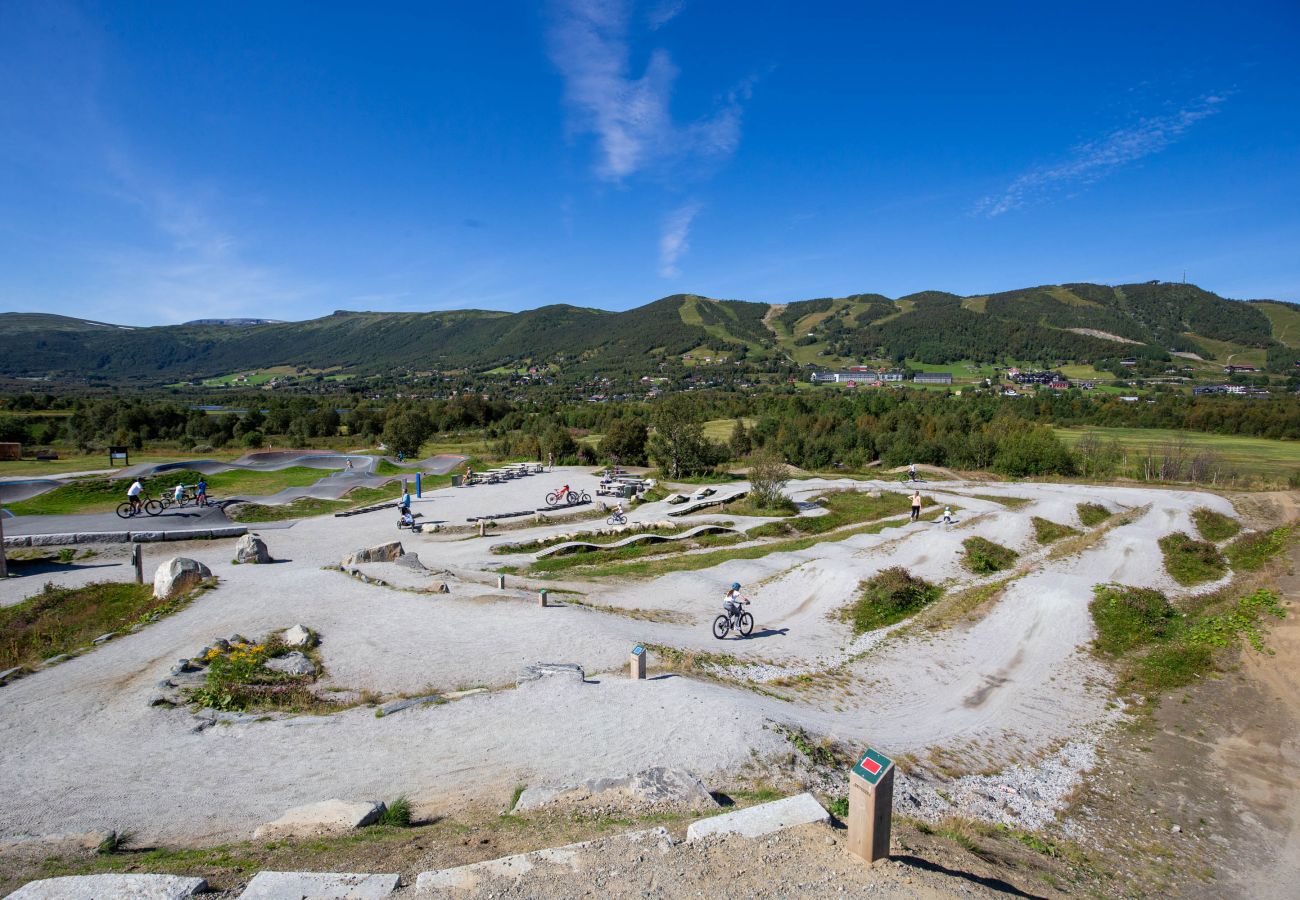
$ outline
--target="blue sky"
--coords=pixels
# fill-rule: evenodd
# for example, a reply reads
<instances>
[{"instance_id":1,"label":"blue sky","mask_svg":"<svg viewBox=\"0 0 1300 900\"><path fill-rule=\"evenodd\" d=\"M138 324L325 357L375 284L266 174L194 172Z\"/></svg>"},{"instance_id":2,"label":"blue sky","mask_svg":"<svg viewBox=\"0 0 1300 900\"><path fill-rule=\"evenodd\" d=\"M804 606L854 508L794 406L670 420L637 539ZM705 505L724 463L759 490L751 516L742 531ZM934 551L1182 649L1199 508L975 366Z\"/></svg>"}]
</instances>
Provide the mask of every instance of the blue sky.
<instances>
[{"instance_id":1,"label":"blue sky","mask_svg":"<svg viewBox=\"0 0 1300 900\"><path fill-rule=\"evenodd\" d=\"M160 324L218 315L304 319L340 310L522 309L556 302L624 309L679 291L768 302L870 291L894 296L929 288L971 294L1058 281L1189 280L1229 297L1300 299L1300 4L1292 2L1067 4L706 3L701 0L448 4L70 2L63 0L0 0L0 310L46 311L133 324Z\"/></svg>"}]
</instances>

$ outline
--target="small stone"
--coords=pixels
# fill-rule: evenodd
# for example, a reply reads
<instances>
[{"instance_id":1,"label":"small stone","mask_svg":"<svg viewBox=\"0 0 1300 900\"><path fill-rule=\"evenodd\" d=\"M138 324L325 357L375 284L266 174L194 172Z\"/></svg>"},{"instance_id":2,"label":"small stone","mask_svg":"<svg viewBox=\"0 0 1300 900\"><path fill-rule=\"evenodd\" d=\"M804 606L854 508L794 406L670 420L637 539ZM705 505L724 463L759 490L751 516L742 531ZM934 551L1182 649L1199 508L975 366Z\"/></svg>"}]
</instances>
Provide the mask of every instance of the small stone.
<instances>
[{"instance_id":1,"label":"small stone","mask_svg":"<svg viewBox=\"0 0 1300 900\"><path fill-rule=\"evenodd\" d=\"M1171 828L1171 833L1177 834L1182 832L1181 826L1177 824L1173 824Z\"/></svg>"},{"instance_id":2,"label":"small stone","mask_svg":"<svg viewBox=\"0 0 1300 900\"><path fill-rule=\"evenodd\" d=\"M0 672L0 684L6 683L6 682L20 674L23 670L21 666L19 667L14 667Z\"/></svg>"},{"instance_id":3,"label":"small stone","mask_svg":"<svg viewBox=\"0 0 1300 900\"><path fill-rule=\"evenodd\" d=\"M43 667L47 667L52 666L68 659L70 655L66 654L59 654L43 661L41 665Z\"/></svg>"},{"instance_id":4,"label":"small stone","mask_svg":"<svg viewBox=\"0 0 1300 900\"><path fill-rule=\"evenodd\" d=\"M266 668L294 676L310 675L315 674L316 668L309 658L300 652L294 651L283 656L270 659L265 662Z\"/></svg>"},{"instance_id":5,"label":"small stone","mask_svg":"<svg viewBox=\"0 0 1300 900\"><path fill-rule=\"evenodd\" d=\"M224 651L229 649L230 645L228 641L222 638L215 638L212 645Z\"/></svg>"},{"instance_id":6,"label":"small stone","mask_svg":"<svg viewBox=\"0 0 1300 900\"><path fill-rule=\"evenodd\" d=\"M92 643L96 645L102 644L110 640L116 636L117 632L110 632L93 639Z\"/></svg>"},{"instance_id":7,"label":"small stone","mask_svg":"<svg viewBox=\"0 0 1300 900\"><path fill-rule=\"evenodd\" d=\"M241 634L236 633L231 635L226 639L229 644L248 644L249 640Z\"/></svg>"},{"instance_id":8,"label":"small stone","mask_svg":"<svg viewBox=\"0 0 1300 900\"><path fill-rule=\"evenodd\" d=\"M155 693L149 697L147 704L149 707L166 706L175 706L175 701L170 697L161 693Z\"/></svg>"},{"instance_id":9,"label":"small stone","mask_svg":"<svg viewBox=\"0 0 1300 900\"><path fill-rule=\"evenodd\" d=\"M333 799L290 809L278 819L257 828L253 835L254 840L283 837L344 833L374 823L386 808L384 803L377 801L362 801L350 802L339 799Z\"/></svg>"},{"instance_id":10,"label":"small stone","mask_svg":"<svg viewBox=\"0 0 1300 900\"><path fill-rule=\"evenodd\" d=\"M316 642L315 635L310 629L301 624L297 624L281 633L281 640L287 647L312 647Z\"/></svg>"}]
</instances>

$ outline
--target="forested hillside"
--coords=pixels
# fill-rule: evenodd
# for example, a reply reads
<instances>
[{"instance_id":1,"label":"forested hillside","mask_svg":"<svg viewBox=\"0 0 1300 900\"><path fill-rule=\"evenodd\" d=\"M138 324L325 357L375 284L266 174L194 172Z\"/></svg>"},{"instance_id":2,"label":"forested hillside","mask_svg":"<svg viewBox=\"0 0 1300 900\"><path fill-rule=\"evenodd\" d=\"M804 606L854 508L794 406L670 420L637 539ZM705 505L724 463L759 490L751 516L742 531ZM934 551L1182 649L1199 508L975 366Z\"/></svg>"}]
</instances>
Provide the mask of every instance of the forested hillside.
<instances>
[{"instance_id":1,"label":"forested hillside","mask_svg":"<svg viewBox=\"0 0 1300 900\"><path fill-rule=\"evenodd\" d=\"M1273 369L1290 368L1300 354L1300 317L1291 303L1228 300L1192 285L1153 282L1112 287L1090 284L1040 286L988 295L960 296L931 290L893 299L875 293L789 302L775 314L771 305L677 294L621 313L558 304L515 313L474 310L424 313L338 312L316 320L247 325L196 323L174 326L136 328L34 313L0 313L0 376L83 378L160 383L280 366L355 374L488 371L501 367L552 366L577 374L649 375L699 349L753 371L860 360L933 363L1006 360L1091 363L1126 356L1165 360L1170 352L1189 352L1211 360L1216 354L1253 351Z\"/></svg>"}]
</instances>

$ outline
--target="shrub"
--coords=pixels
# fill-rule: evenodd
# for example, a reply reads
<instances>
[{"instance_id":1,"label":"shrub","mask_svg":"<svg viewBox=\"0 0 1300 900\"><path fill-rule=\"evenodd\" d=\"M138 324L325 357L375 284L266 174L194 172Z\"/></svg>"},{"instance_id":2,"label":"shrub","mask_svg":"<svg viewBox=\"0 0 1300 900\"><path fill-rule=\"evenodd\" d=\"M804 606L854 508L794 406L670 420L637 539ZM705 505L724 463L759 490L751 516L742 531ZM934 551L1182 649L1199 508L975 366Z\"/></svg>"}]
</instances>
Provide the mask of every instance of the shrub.
<instances>
[{"instance_id":1,"label":"shrub","mask_svg":"<svg viewBox=\"0 0 1300 900\"><path fill-rule=\"evenodd\" d=\"M1005 570L1012 567L1019 554L1008 548L978 536L973 536L962 542L966 552L963 562L973 573L986 574Z\"/></svg>"},{"instance_id":2,"label":"shrub","mask_svg":"<svg viewBox=\"0 0 1300 900\"><path fill-rule=\"evenodd\" d=\"M1195 524L1202 537L1208 541L1219 542L1234 536L1240 531L1240 524L1232 518L1216 512L1205 507L1199 507L1192 512L1192 517Z\"/></svg>"},{"instance_id":3,"label":"shrub","mask_svg":"<svg viewBox=\"0 0 1300 900\"><path fill-rule=\"evenodd\" d=\"M1084 527L1091 528L1106 520L1112 514L1103 505L1092 503L1081 503L1076 507L1080 520Z\"/></svg>"},{"instance_id":4,"label":"shrub","mask_svg":"<svg viewBox=\"0 0 1300 900\"><path fill-rule=\"evenodd\" d=\"M261 447L265 441L264 435L259 431L250 431L243 436L242 441L243 446L251 449Z\"/></svg>"},{"instance_id":5,"label":"shrub","mask_svg":"<svg viewBox=\"0 0 1300 900\"><path fill-rule=\"evenodd\" d=\"M1212 581L1223 576L1227 570L1227 561L1213 544L1195 540L1181 532L1175 532L1160 539L1159 545L1163 553L1166 570L1180 584L1186 586Z\"/></svg>"},{"instance_id":6,"label":"shrub","mask_svg":"<svg viewBox=\"0 0 1300 900\"><path fill-rule=\"evenodd\" d=\"M405 795L401 795L386 806L384 811L377 820L375 824L404 828L409 827L412 820L411 806L409 800Z\"/></svg>"},{"instance_id":7,"label":"shrub","mask_svg":"<svg viewBox=\"0 0 1300 900\"><path fill-rule=\"evenodd\" d=\"M941 588L911 574L903 567L893 567L883 570L863 583L861 596L848 608L846 617L851 621L855 635L895 623L904 619L937 600L942 594Z\"/></svg>"},{"instance_id":8,"label":"shrub","mask_svg":"<svg viewBox=\"0 0 1300 900\"><path fill-rule=\"evenodd\" d=\"M1156 590L1107 584L1095 586L1090 608L1097 630L1094 646L1098 651L1116 657L1134 648L1165 638L1181 618L1163 594Z\"/></svg>"},{"instance_id":9,"label":"shrub","mask_svg":"<svg viewBox=\"0 0 1300 900\"><path fill-rule=\"evenodd\" d=\"M1285 549L1292 537L1292 526L1283 526L1266 532L1255 532L1241 536L1226 548L1226 554L1234 570L1241 571L1254 571L1260 569L1271 558Z\"/></svg>"},{"instance_id":10,"label":"shrub","mask_svg":"<svg viewBox=\"0 0 1300 900\"><path fill-rule=\"evenodd\" d=\"M761 450L752 454L749 459L750 500L755 507L763 509L779 509L791 506L791 501L783 493L789 477L789 471L785 460L773 451Z\"/></svg>"},{"instance_id":11,"label":"shrub","mask_svg":"<svg viewBox=\"0 0 1300 900\"><path fill-rule=\"evenodd\" d=\"M1037 540L1044 545L1065 537L1076 535L1080 533L1077 529L1035 516L1031 520L1034 526Z\"/></svg>"}]
</instances>

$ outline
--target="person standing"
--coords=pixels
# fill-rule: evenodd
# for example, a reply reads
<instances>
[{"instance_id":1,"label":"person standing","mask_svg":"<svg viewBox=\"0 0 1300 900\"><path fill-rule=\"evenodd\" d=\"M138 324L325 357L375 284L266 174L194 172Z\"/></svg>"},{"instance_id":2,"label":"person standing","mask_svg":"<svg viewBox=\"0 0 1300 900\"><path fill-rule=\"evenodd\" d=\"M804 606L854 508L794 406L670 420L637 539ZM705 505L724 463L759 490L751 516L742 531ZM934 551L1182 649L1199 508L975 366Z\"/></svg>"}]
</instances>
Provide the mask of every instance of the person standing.
<instances>
[{"instance_id":1,"label":"person standing","mask_svg":"<svg viewBox=\"0 0 1300 900\"><path fill-rule=\"evenodd\" d=\"M408 490L403 493L401 500L401 511L404 513L409 513L411 505L411 496Z\"/></svg>"},{"instance_id":2,"label":"person standing","mask_svg":"<svg viewBox=\"0 0 1300 900\"><path fill-rule=\"evenodd\" d=\"M945 506L942 520L944 524L953 524L951 506Z\"/></svg>"},{"instance_id":3,"label":"person standing","mask_svg":"<svg viewBox=\"0 0 1300 900\"><path fill-rule=\"evenodd\" d=\"M548 466L547 464L548 471L553 471L554 465L554 455L553 451L548 451Z\"/></svg>"},{"instance_id":4,"label":"person standing","mask_svg":"<svg viewBox=\"0 0 1300 900\"><path fill-rule=\"evenodd\" d=\"M196 485L196 505L205 507L208 505L207 494L207 484L205 478L202 476Z\"/></svg>"},{"instance_id":5,"label":"person standing","mask_svg":"<svg viewBox=\"0 0 1300 900\"><path fill-rule=\"evenodd\" d=\"M911 521L914 522L919 520L922 504L922 499L918 489L911 497Z\"/></svg>"}]
</instances>

